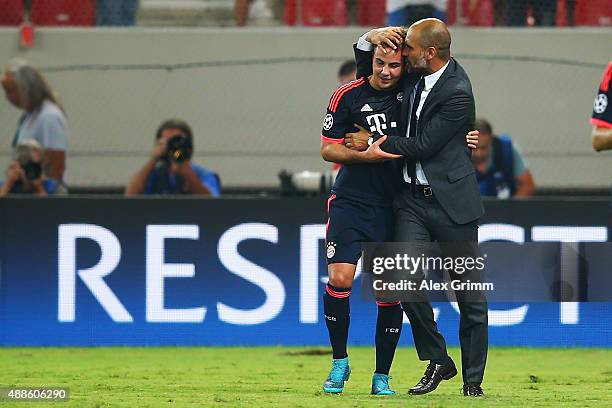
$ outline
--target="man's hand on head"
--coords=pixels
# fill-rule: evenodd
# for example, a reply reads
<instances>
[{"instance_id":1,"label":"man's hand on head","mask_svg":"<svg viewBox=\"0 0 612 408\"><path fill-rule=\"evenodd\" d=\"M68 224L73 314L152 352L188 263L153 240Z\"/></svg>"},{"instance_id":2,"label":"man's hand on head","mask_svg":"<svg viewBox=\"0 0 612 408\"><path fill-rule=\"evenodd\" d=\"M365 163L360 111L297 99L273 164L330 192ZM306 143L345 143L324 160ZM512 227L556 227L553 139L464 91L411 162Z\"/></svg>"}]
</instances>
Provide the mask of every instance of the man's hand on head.
<instances>
[{"instance_id":1,"label":"man's hand on head","mask_svg":"<svg viewBox=\"0 0 612 408\"><path fill-rule=\"evenodd\" d=\"M374 134L355 123L352 125L359 129L357 132L351 133L347 133L345 136L344 143L347 148L354 150L360 151L364 151L368 149L369 145L367 140Z\"/></svg>"},{"instance_id":2,"label":"man's hand on head","mask_svg":"<svg viewBox=\"0 0 612 408\"><path fill-rule=\"evenodd\" d=\"M380 46L385 53L400 48L401 50L405 37L405 32L403 28L399 27L385 27L383 28L374 29L367 33L367 41L375 45Z\"/></svg>"}]
</instances>

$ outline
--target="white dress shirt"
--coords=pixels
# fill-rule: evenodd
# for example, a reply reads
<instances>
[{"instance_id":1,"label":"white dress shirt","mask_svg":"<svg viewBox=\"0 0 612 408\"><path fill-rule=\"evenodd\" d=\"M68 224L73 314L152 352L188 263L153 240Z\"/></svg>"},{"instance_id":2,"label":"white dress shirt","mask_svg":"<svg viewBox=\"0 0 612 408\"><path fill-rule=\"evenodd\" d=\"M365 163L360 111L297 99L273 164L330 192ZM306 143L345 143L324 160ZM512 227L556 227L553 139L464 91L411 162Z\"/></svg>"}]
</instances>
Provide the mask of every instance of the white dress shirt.
<instances>
[{"instance_id":1,"label":"white dress shirt","mask_svg":"<svg viewBox=\"0 0 612 408\"><path fill-rule=\"evenodd\" d=\"M427 97L434 86L442 75L449 64L449 60L441 69L431 74L424 77L425 83L421 96L420 102L416 112L417 121L420 117L421 111ZM416 176L418 185L429 185L421 164L420 162L416 162ZM411 182L411 179L408 174L406 165L404 165L403 173L405 182ZM410 122L407 130L406 137L409 137L411 124ZM414 95L412 95L413 99Z\"/></svg>"}]
</instances>

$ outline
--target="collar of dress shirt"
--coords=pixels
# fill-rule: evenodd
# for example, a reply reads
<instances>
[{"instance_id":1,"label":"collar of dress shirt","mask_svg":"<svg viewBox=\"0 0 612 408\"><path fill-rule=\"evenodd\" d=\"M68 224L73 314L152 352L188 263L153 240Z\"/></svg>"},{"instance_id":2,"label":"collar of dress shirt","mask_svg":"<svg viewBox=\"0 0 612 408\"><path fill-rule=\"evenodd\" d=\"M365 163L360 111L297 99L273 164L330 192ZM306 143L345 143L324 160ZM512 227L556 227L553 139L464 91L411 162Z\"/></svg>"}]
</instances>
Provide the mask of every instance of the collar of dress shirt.
<instances>
[{"instance_id":1,"label":"collar of dress shirt","mask_svg":"<svg viewBox=\"0 0 612 408\"><path fill-rule=\"evenodd\" d=\"M431 74L424 77L425 79L425 86L424 90L426 91L430 91L444 72L448 66L450 62L450 59L442 68L435 72Z\"/></svg>"}]
</instances>

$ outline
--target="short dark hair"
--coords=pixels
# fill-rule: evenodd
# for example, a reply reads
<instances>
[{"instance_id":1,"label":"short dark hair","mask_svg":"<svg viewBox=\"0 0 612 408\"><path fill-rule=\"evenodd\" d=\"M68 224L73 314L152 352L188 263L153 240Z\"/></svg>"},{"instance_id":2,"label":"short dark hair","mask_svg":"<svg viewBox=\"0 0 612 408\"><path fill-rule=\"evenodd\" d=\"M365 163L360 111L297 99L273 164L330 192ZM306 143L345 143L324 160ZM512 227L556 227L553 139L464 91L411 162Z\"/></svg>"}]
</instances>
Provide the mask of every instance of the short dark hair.
<instances>
[{"instance_id":1,"label":"short dark hair","mask_svg":"<svg viewBox=\"0 0 612 408\"><path fill-rule=\"evenodd\" d=\"M338 77L342 77L356 71L357 68L356 63L354 60L347 60L341 65L338 71Z\"/></svg>"},{"instance_id":2,"label":"short dark hair","mask_svg":"<svg viewBox=\"0 0 612 408\"><path fill-rule=\"evenodd\" d=\"M160 125L157 130L156 135L156 140L160 139L164 130L171 129L179 129L193 144L193 136L192 131L190 127L187 122L181 119L173 118L164 121Z\"/></svg>"},{"instance_id":3,"label":"short dark hair","mask_svg":"<svg viewBox=\"0 0 612 408\"><path fill-rule=\"evenodd\" d=\"M477 118L474 123L474 129L479 131L479 132L488 134L492 135L493 133L492 126L489 121L484 118Z\"/></svg>"}]
</instances>

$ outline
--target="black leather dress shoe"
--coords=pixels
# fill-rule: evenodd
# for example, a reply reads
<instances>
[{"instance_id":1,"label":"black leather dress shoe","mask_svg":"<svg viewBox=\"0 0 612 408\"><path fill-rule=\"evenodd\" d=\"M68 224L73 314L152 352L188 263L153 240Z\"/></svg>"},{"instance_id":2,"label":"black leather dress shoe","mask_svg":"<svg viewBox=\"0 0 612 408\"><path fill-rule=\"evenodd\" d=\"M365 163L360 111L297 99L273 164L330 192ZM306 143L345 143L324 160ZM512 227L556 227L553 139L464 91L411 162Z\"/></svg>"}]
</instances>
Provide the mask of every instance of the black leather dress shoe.
<instances>
[{"instance_id":1,"label":"black leather dress shoe","mask_svg":"<svg viewBox=\"0 0 612 408\"><path fill-rule=\"evenodd\" d=\"M465 396L480 397L484 396L484 393L480 385L481 384L464 384L463 387L463 395Z\"/></svg>"},{"instance_id":2,"label":"black leather dress shoe","mask_svg":"<svg viewBox=\"0 0 612 408\"><path fill-rule=\"evenodd\" d=\"M409 394L418 395L425 394L434 391L442 380L449 380L457 374L457 370L455 364L449 356L447 364L443 365L432 363L429 364L425 371L424 375L418 383L413 387L409 389Z\"/></svg>"}]
</instances>

